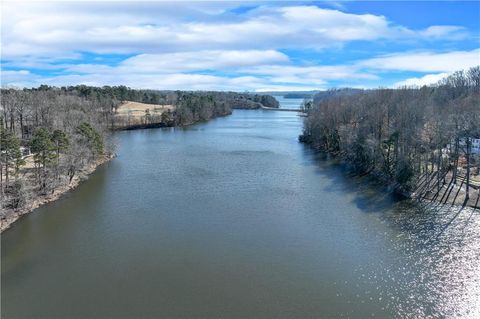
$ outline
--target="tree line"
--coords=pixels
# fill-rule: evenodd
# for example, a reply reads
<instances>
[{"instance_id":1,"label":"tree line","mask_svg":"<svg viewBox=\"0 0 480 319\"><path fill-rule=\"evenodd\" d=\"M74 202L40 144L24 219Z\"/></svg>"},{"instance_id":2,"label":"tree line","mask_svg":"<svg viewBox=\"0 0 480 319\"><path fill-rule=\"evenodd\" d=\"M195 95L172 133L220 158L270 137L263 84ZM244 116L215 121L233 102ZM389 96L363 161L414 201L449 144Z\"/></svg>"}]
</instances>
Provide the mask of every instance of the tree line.
<instances>
[{"instance_id":1,"label":"tree line","mask_svg":"<svg viewBox=\"0 0 480 319\"><path fill-rule=\"evenodd\" d=\"M182 126L216 117L230 114L233 108L259 108L260 104L270 107L278 107L278 102L271 96L246 93L224 92L137 90L122 86L110 86L96 87L83 85L56 87L42 85L37 88L25 89L1 88L0 121L0 212L18 209L39 196L50 194L60 187L67 185L86 168L96 163L107 155L112 153L114 148L110 135L117 107L124 101L133 101L151 104L174 105L174 110L162 113L160 119L153 119L153 114L146 112L146 122L157 121L166 126Z\"/></svg>"},{"instance_id":2,"label":"tree line","mask_svg":"<svg viewBox=\"0 0 480 319\"><path fill-rule=\"evenodd\" d=\"M86 167L93 164L99 159L112 152L113 148L108 131L109 114L112 102L105 99L89 99L76 95L54 90L36 89L1 89L0 136L0 208L3 214L8 209L17 209L22 207L39 196L51 194L57 189L68 184Z\"/></svg>"},{"instance_id":3,"label":"tree line","mask_svg":"<svg viewBox=\"0 0 480 319\"><path fill-rule=\"evenodd\" d=\"M85 98L110 101L114 108L123 101L132 101L150 104L171 105L176 105L180 97L184 96L187 94L191 96L210 96L217 101L223 101L232 108L259 108L259 103L267 107L271 107L275 108L279 107L278 101L272 95L245 92L245 93L222 91L192 91L137 89L133 89L122 85L118 86L107 86L99 87L83 85L55 87L46 85L41 85L37 88L33 88L32 91L56 91L61 94L78 96Z\"/></svg>"},{"instance_id":4,"label":"tree line","mask_svg":"<svg viewBox=\"0 0 480 319\"><path fill-rule=\"evenodd\" d=\"M467 201L470 193L470 181L474 158L472 154L472 140L480 137L480 67L475 67L465 71L458 71L433 86L413 87L405 87L397 89L351 90L344 91L334 90L316 97L307 110L308 114L304 123L304 131L299 140L310 144L314 147L340 157L350 164L355 171L375 175L392 185L400 192L410 194L417 189L420 183L429 184L423 188L429 191L439 191L447 183L456 184L461 172L464 182ZM478 174L479 167L478 158L476 164Z\"/></svg>"},{"instance_id":5,"label":"tree line","mask_svg":"<svg viewBox=\"0 0 480 319\"><path fill-rule=\"evenodd\" d=\"M262 106L277 108L279 107L278 101L273 97L269 95L264 95L244 93L228 92L199 92L176 92L176 109L172 116L175 125L186 125L200 121L204 121L214 117L227 115L231 113L233 109L256 109Z\"/></svg>"}]
</instances>

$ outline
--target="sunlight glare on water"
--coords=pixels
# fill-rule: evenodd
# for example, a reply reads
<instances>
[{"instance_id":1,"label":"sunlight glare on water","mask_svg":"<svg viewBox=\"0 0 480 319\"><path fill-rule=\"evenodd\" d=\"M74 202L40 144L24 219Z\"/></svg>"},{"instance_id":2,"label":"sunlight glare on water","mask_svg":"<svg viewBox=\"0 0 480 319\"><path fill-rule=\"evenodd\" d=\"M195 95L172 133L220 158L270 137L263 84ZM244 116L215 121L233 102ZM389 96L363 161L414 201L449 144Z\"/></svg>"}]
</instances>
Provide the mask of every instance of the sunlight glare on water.
<instances>
[{"instance_id":1,"label":"sunlight glare on water","mask_svg":"<svg viewBox=\"0 0 480 319\"><path fill-rule=\"evenodd\" d=\"M397 305L398 315L407 317L412 315L438 317L480 318L480 211L471 208L449 207L439 207L431 203L420 205L425 207L412 208L408 203L398 204L399 211L386 217L393 227L399 228L401 232L393 244L394 249L405 252L404 266L393 269L386 269L396 288L404 290L405 294L410 295L409 299L402 301L396 299L395 290L390 290L388 296L392 303ZM401 209L404 205L408 209Z\"/></svg>"}]
</instances>

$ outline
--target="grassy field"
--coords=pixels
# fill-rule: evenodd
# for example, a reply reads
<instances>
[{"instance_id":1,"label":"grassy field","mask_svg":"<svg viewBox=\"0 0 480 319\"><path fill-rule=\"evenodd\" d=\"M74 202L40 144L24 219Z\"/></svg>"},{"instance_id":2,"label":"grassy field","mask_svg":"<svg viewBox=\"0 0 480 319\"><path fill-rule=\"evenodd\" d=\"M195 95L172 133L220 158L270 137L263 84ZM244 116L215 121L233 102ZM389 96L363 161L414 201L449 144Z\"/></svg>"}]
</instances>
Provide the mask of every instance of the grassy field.
<instances>
[{"instance_id":1,"label":"grassy field","mask_svg":"<svg viewBox=\"0 0 480 319\"><path fill-rule=\"evenodd\" d=\"M148 104L137 102L128 101L124 101L116 110L115 117L115 126L120 128L135 125L139 125L149 123L156 123L161 121L161 114L167 111L172 111L176 108L172 105L168 105Z\"/></svg>"},{"instance_id":2,"label":"grassy field","mask_svg":"<svg viewBox=\"0 0 480 319\"><path fill-rule=\"evenodd\" d=\"M144 116L148 109L151 114L160 115L165 111L169 110L173 111L175 107L173 105L169 105L147 104L138 102L126 101L118 107L116 115L120 115L124 116L128 115L133 116Z\"/></svg>"}]
</instances>

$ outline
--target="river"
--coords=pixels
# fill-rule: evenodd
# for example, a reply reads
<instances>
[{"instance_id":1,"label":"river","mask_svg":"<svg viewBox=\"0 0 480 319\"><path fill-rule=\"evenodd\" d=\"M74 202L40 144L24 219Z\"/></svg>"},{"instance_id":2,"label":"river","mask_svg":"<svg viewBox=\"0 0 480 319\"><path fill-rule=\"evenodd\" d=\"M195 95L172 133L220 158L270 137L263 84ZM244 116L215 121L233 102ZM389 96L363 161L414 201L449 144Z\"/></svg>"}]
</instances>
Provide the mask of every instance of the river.
<instances>
[{"instance_id":1,"label":"river","mask_svg":"<svg viewBox=\"0 0 480 319\"><path fill-rule=\"evenodd\" d=\"M314 152L296 140L302 128L302 118L295 113L254 110L236 110L232 115L182 129L155 129L114 133L119 145L117 158L103 166L74 191L22 218L1 236L1 288L2 318L147 318L151 317L186 318L319 318L323 317L380 318L480 316L480 212L469 209L445 208L399 201L374 183L351 175L340 165Z\"/></svg>"}]
</instances>

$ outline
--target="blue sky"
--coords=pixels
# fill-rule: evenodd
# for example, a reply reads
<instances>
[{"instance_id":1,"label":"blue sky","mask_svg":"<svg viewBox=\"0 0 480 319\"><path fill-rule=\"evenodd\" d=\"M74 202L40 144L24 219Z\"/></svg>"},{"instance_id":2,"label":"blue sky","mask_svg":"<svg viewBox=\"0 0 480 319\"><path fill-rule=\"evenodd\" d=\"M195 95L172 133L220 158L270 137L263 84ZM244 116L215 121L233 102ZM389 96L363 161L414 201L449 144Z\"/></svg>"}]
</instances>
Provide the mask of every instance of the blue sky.
<instances>
[{"instance_id":1,"label":"blue sky","mask_svg":"<svg viewBox=\"0 0 480 319\"><path fill-rule=\"evenodd\" d=\"M24 2L19 0L2 2L2 24L1 51L2 86L30 87L45 84L60 86L80 84L95 85L125 85L135 88L203 90L267 91L274 90L308 90L347 86L369 88L432 84L451 73L480 64L480 1L280 1L272 2L244 1L179 1L173 2L151 1L147 2L111 1L100 2L88 1Z\"/></svg>"}]
</instances>

